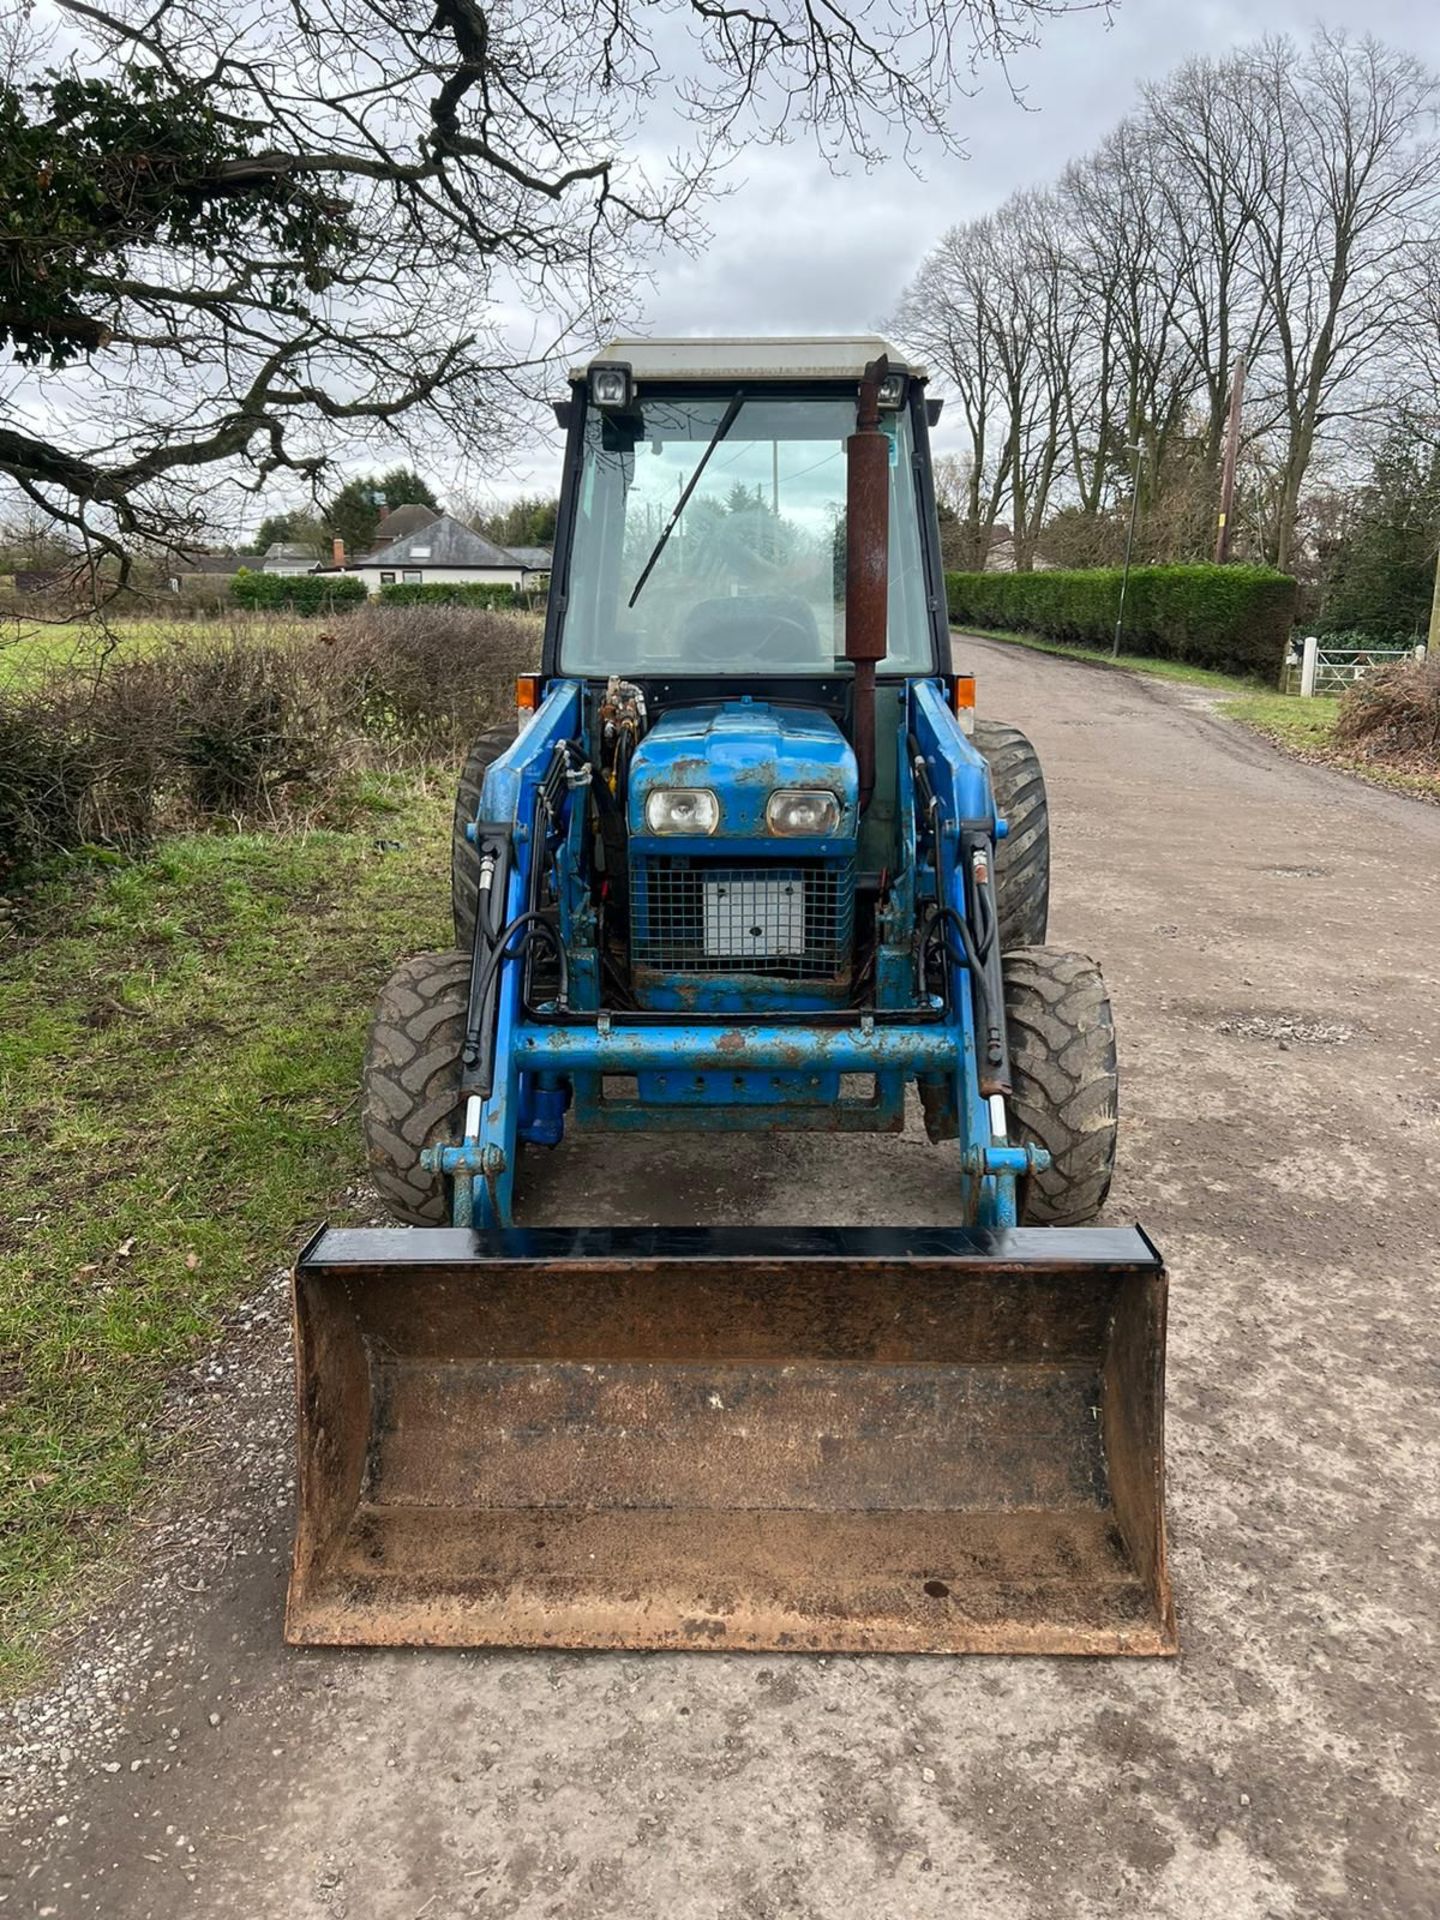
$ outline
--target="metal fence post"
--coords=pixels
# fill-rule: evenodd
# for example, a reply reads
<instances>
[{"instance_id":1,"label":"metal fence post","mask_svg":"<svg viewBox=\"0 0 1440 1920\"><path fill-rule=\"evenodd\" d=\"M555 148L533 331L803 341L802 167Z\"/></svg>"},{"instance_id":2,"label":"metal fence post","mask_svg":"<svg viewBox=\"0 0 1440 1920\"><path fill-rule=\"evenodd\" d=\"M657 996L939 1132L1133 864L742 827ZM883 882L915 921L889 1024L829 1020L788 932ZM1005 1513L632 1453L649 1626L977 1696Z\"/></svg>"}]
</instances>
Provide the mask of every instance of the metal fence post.
<instances>
[{"instance_id":1,"label":"metal fence post","mask_svg":"<svg viewBox=\"0 0 1440 1920\"><path fill-rule=\"evenodd\" d=\"M1138 511L1138 491L1143 445L1135 445L1126 448L1135 457L1132 478L1132 500L1112 648L1112 659L1119 655L1128 585L1130 574Z\"/></svg>"},{"instance_id":2,"label":"metal fence post","mask_svg":"<svg viewBox=\"0 0 1440 1920\"><path fill-rule=\"evenodd\" d=\"M1304 638L1302 646L1300 697L1314 697L1318 662L1319 638L1312 635Z\"/></svg>"}]
</instances>

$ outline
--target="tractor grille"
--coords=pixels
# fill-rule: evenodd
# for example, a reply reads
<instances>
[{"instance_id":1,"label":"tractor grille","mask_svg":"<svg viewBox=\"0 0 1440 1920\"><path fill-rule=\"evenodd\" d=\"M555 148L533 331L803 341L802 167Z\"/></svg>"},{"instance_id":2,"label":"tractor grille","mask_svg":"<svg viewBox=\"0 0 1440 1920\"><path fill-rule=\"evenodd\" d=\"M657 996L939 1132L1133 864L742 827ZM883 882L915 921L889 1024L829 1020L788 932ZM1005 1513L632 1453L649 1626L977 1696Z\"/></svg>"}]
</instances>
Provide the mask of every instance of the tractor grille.
<instances>
[{"instance_id":1,"label":"tractor grille","mask_svg":"<svg viewBox=\"0 0 1440 1920\"><path fill-rule=\"evenodd\" d=\"M848 966L853 932L854 877L853 862L818 860L740 868L700 860L658 857L635 862L632 868L631 958L636 967L693 974L745 972L796 979L832 978Z\"/></svg>"}]
</instances>

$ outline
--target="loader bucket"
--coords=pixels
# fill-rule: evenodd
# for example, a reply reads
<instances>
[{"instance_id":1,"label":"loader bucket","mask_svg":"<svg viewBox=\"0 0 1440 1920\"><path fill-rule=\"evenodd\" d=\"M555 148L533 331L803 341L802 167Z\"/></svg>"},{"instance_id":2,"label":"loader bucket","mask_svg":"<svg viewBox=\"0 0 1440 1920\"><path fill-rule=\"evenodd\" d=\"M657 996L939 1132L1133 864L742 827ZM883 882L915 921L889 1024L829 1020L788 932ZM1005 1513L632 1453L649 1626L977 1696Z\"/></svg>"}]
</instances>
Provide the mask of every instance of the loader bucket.
<instances>
[{"instance_id":1,"label":"loader bucket","mask_svg":"<svg viewBox=\"0 0 1440 1920\"><path fill-rule=\"evenodd\" d=\"M300 1258L296 1278L300 1514L286 1630L295 1643L1159 1654L1176 1650L1162 1513L1163 1264L1139 1230L469 1230L323 1231Z\"/></svg>"}]
</instances>

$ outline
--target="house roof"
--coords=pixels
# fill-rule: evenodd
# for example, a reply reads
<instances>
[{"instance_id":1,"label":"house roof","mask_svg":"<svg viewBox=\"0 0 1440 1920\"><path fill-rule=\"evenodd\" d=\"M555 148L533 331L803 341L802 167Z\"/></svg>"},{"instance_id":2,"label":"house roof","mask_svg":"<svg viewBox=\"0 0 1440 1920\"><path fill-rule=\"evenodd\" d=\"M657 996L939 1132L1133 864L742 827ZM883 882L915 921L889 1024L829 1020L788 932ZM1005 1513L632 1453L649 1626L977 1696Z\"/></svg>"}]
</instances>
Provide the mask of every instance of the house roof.
<instances>
[{"instance_id":1,"label":"house roof","mask_svg":"<svg viewBox=\"0 0 1440 1920\"><path fill-rule=\"evenodd\" d=\"M510 556L528 570L549 570L553 563L553 555L551 550L536 546L513 546L505 550Z\"/></svg>"},{"instance_id":2,"label":"house roof","mask_svg":"<svg viewBox=\"0 0 1440 1920\"><path fill-rule=\"evenodd\" d=\"M355 567L469 567L513 570L522 563L509 553L448 515L442 515L425 526L354 562Z\"/></svg>"},{"instance_id":3,"label":"house roof","mask_svg":"<svg viewBox=\"0 0 1440 1920\"><path fill-rule=\"evenodd\" d=\"M374 551L378 551L434 522L442 516L435 509L418 503L408 503L395 508L382 517L376 530Z\"/></svg>"}]
</instances>

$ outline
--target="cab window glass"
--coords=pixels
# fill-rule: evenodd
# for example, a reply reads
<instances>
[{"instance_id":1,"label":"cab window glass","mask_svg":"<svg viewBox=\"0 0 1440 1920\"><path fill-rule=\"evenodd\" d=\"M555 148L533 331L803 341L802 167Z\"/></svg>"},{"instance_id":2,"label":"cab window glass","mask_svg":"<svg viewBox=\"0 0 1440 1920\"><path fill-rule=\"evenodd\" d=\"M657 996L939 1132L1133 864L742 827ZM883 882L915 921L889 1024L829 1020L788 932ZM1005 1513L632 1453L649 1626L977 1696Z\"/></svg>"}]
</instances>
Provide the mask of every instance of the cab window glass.
<instances>
[{"instance_id":1,"label":"cab window glass","mask_svg":"<svg viewBox=\"0 0 1440 1920\"><path fill-rule=\"evenodd\" d=\"M731 397L710 393L642 399L626 417L588 411L561 649L561 668L573 672L816 673L844 666L846 439L855 428L853 398L746 397L713 449L677 519L676 510L704 455L725 423ZM932 663L908 415L883 417L891 448L889 650L880 671L927 672Z\"/></svg>"}]
</instances>

